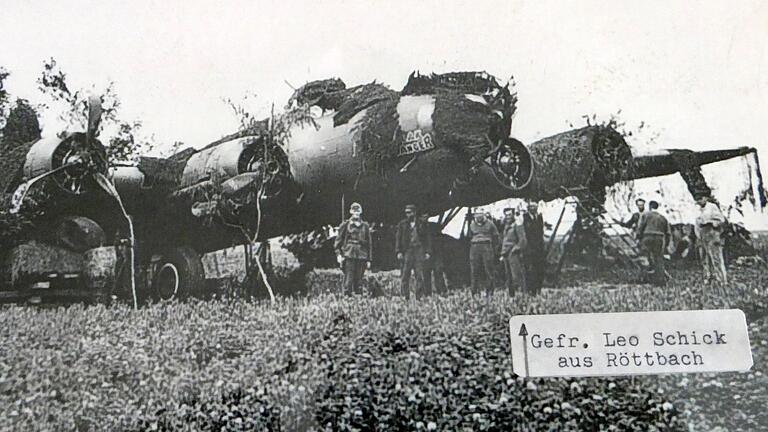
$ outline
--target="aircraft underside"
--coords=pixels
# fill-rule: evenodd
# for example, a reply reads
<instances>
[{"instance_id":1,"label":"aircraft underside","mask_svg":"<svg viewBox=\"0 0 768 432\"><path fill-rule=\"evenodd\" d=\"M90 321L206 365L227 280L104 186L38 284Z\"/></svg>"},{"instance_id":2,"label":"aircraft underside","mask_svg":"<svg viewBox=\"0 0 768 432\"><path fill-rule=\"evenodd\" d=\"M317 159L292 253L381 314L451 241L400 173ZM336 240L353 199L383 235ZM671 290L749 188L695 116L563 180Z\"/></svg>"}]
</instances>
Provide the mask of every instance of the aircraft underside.
<instances>
[{"instance_id":1,"label":"aircraft underside","mask_svg":"<svg viewBox=\"0 0 768 432\"><path fill-rule=\"evenodd\" d=\"M87 131L60 139L44 140L29 146L24 165L4 188L13 197L10 208L23 213L31 208L28 199L46 191L57 199L46 199L48 213L85 218L105 233L98 246L130 245L136 263L150 267L150 286L157 273L170 281L162 290L176 292L183 278L197 289L201 277L200 254L231 246L340 224L353 201L362 204L366 220L387 224L397 223L406 204L418 205L420 212L435 215L452 208L478 206L513 197L547 201L590 191L599 194L615 182L679 172L695 184L697 166L755 152L750 148L697 153L678 149L645 156L634 155L621 134L609 126L589 126L560 133L525 146L509 134L517 99L509 84L503 85L486 73L457 73L438 75L413 75L399 93L377 83L348 88L339 79L311 82L296 91L284 113L254 123L199 150L187 149L167 158L142 157L136 164L114 165L107 171L103 147L95 138L100 110L93 104ZM55 231L62 223L40 217L37 222ZM75 230L88 231L90 222L82 222ZM761 204L765 204L764 190L760 184ZM61 243L61 238L50 238L51 243Z\"/></svg>"}]
</instances>

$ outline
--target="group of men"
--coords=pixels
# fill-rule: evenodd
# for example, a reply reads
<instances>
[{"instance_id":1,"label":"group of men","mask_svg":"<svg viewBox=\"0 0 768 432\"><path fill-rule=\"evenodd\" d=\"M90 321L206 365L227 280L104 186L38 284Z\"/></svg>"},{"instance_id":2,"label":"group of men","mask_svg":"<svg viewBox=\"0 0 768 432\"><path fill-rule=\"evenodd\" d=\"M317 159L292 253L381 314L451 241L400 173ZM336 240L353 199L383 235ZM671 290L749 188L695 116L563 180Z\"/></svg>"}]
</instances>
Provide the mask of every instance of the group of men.
<instances>
[{"instance_id":1,"label":"group of men","mask_svg":"<svg viewBox=\"0 0 768 432\"><path fill-rule=\"evenodd\" d=\"M671 227L666 217L659 212L659 202L650 200L648 211L645 207L646 201L640 198L635 201L638 211L627 221L620 224L625 227L633 229L641 251L648 259L650 268L649 275L650 282L659 286L665 286L667 279L665 267L664 255L670 244L671 238ZM696 196L696 201L700 209L700 213L696 219L694 231L696 237L698 257L703 266L706 283L716 283L724 286L727 282L727 277L723 252L723 232L727 224L726 218L717 204L713 202L705 195Z\"/></svg>"},{"instance_id":2,"label":"group of men","mask_svg":"<svg viewBox=\"0 0 768 432\"><path fill-rule=\"evenodd\" d=\"M492 220L483 212L474 212L468 228L470 247L469 251L472 293L479 294L481 282L486 285L485 292L490 295L496 284L496 272L499 261L503 264L506 288L512 296L518 287L525 293L538 294L543 283L545 259L543 229L544 224L536 203L528 203L527 211L520 211L510 208L504 209L504 220L501 234ZM411 276L416 280L415 293L417 297L431 294L434 280L434 291L441 294L446 290L447 276L444 252L439 244L440 228L438 224L429 222L426 214L419 215L415 205L406 205L404 211L404 219L398 223L395 239L395 251L401 270L401 287L403 296L408 299L411 294ZM361 292L362 276L372 261L372 242L370 225L362 219L362 205L354 202L350 207L350 218L341 224L334 245L339 263L344 273L344 291L349 294Z\"/></svg>"},{"instance_id":3,"label":"group of men","mask_svg":"<svg viewBox=\"0 0 768 432\"><path fill-rule=\"evenodd\" d=\"M511 296L518 288L523 293L536 295L540 292L544 277L546 258L544 243L544 224L542 215L538 211L538 203L529 202L525 211L508 208L504 210L503 228L501 235L492 220L483 212L476 212L469 226L470 252L471 288L474 295L479 293L482 278L485 286L486 295L490 295L496 284L496 261L503 262L506 289Z\"/></svg>"}]
</instances>

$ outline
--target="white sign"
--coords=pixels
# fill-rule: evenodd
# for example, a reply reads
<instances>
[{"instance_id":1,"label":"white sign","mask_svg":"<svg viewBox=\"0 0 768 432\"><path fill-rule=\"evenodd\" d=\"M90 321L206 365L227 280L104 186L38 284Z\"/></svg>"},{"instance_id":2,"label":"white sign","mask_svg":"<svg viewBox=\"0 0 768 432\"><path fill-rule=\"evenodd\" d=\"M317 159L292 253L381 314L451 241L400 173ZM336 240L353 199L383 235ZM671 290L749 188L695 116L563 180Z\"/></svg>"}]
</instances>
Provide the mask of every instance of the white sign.
<instances>
[{"instance_id":1,"label":"white sign","mask_svg":"<svg viewBox=\"0 0 768 432\"><path fill-rule=\"evenodd\" d=\"M592 376L736 371L748 371L753 364L745 316L740 309L719 310L642 312L541 315L521 315L510 318L511 346L514 372L520 376L532 377Z\"/></svg>"},{"instance_id":2,"label":"white sign","mask_svg":"<svg viewBox=\"0 0 768 432\"><path fill-rule=\"evenodd\" d=\"M431 133L419 129L407 132L399 148L398 156L408 155L436 148L435 147Z\"/></svg>"}]
</instances>

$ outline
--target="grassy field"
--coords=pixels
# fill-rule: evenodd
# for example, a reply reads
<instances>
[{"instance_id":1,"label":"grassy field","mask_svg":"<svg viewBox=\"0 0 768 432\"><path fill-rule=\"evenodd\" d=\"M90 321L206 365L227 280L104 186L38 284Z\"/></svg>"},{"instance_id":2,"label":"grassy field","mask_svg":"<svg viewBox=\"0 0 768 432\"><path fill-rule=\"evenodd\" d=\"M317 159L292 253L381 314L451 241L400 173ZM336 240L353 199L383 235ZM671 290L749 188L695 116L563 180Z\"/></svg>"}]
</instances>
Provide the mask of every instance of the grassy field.
<instances>
[{"instance_id":1,"label":"grassy field","mask_svg":"<svg viewBox=\"0 0 768 432\"><path fill-rule=\"evenodd\" d=\"M768 256L768 231L757 231L752 233L752 237L755 248L759 251L762 256L764 257Z\"/></svg>"},{"instance_id":2,"label":"grassy field","mask_svg":"<svg viewBox=\"0 0 768 432\"><path fill-rule=\"evenodd\" d=\"M134 311L124 306L72 307L47 310L15 307L0 309L0 426L4 430L369 430L758 430L768 427L768 372L766 365L768 324L765 289L768 278L764 269L746 268L733 271L732 295L725 299L711 296L699 285L696 271L675 272L673 285L664 289L571 278L563 289L545 290L539 298L513 297L499 291L490 299L472 297L465 291L407 302L398 297L342 298L332 292L299 299L282 299L275 305L231 300L162 304ZM747 312L755 365L749 373L671 375L628 378L523 379L511 373L507 320L512 314L717 308L740 307Z\"/></svg>"}]
</instances>

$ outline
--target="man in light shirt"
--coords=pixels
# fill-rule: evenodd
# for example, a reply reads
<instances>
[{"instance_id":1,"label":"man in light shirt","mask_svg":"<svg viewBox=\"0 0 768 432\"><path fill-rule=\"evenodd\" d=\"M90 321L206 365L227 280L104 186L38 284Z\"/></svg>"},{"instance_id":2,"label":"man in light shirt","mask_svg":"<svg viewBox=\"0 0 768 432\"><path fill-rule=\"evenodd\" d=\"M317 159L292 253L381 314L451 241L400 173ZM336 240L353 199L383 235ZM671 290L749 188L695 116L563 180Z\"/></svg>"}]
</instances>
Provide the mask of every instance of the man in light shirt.
<instances>
[{"instance_id":1,"label":"man in light shirt","mask_svg":"<svg viewBox=\"0 0 768 432\"><path fill-rule=\"evenodd\" d=\"M725 217L719 207L705 196L698 196L696 200L701 209L700 213L696 220L695 229L695 233L699 243L700 253L700 258L702 262L706 282L709 283L713 280L724 286L727 282L727 277L723 253L723 241L722 234L727 222Z\"/></svg>"}]
</instances>

